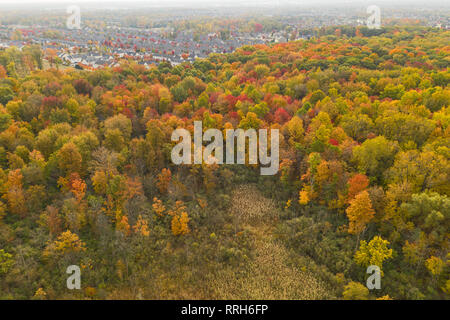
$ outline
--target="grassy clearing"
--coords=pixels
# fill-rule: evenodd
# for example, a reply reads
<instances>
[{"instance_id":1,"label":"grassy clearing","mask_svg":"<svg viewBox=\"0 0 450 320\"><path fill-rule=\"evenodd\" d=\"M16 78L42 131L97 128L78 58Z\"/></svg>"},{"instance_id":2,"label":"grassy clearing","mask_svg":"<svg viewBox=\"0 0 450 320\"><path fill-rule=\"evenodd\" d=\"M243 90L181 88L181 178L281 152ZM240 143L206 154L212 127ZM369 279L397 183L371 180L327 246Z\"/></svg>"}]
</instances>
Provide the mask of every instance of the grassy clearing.
<instances>
[{"instance_id":1,"label":"grassy clearing","mask_svg":"<svg viewBox=\"0 0 450 320\"><path fill-rule=\"evenodd\" d=\"M222 299L320 299L326 296L326 290L322 283L307 272L302 271L293 266L288 264L289 254L282 244L278 243L273 235L273 231L276 223L276 207L272 201L262 196L254 186L246 185L237 188L232 194L232 206L230 211L234 219L235 228L248 230L251 235L253 252L245 270L237 270L230 267L220 270L210 276L210 285L213 290L213 298Z\"/></svg>"}]
</instances>

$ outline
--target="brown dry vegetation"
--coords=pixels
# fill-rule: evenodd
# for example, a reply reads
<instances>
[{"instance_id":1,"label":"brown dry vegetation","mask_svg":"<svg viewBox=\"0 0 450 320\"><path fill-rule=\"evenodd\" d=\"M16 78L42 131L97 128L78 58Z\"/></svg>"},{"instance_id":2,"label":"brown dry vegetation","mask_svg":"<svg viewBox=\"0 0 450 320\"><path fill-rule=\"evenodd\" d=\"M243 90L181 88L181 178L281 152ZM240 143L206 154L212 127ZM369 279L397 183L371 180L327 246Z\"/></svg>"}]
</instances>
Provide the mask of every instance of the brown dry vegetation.
<instances>
[{"instance_id":1,"label":"brown dry vegetation","mask_svg":"<svg viewBox=\"0 0 450 320\"><path fill-rule=\"evenodd\" d=\"M252 259L248 261L247 268L243 271L238 272L230 267L220 270L210 276L210 284L213 290L213 298L222 299L320 299L327 296L325 288L323 284L306 271L302 271L294 266L288 264L289 254L282 244L278 243L273 236L274 227L276 220L276 209L273 201L264 197L254 186L244 185L239 187L233 192L231 212L234 218L235 226L248 230L251 235L253 252Z\"/></svg>"},{"instance_id":2,"label":"brown dry vegetation","mask_svg":"<svg viewBox=\"0 0 450 320\"><path fill-rule=\"evenodd\" d=\"M175 262L165 269L158 268L150 271L154 276L150 276L151 280L135 279L133 289L127 288L121 288L109 294L107 299L228 299L232 300L247 299L324 299L329 298L330 294L323 283L315 278L311 273L290 263L289 251L275 238L274 233L277 221L277 209L273 201L265 197L252 185L243 185L236 188L232 193L231 206L227 215L231 216L233 237L240 238L246 237L250 248L244 259L245 263L236 266L216 261L213 265L206 262L195 267L188 262L184 261ZM160 254L164 255L166 250L172 254L176 251L185 249L167 248ZM195 255L194 250L190 255Z\"/></svg>"}]
</instances>

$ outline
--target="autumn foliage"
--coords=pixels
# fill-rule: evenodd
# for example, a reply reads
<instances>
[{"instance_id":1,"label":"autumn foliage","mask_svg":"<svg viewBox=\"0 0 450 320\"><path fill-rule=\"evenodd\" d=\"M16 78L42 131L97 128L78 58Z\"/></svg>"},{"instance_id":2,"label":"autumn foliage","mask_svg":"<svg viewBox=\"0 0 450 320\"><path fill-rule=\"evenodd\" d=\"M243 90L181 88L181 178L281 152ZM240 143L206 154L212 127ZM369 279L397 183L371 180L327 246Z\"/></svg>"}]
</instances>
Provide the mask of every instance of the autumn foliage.
<instances>
[{"instance_id":1,"label":"autumn foliage","mask_svg":"<svg viewBox=\"0 0 450 320\"><path fill-rule=\"evenodd\" d=\"M146 66L124 59L117 67L88 71L39 67L40 48L26 46L21 50L9 48L0 52L0 255L0 298L38 299L116 299L141 297L145 299L257 298L398 299L448 299L450 290L448 249L450 224L450 87L448 29L398 25L371 31L364 27L334 26L315 30L312 39L241 47L228 54L212 54L206 58L174 65L167 62ZM173 165L170 155L175 143L170 139L174 130L181 127L193 133L194 121L201 121L205 129L278 129L280 133L280 170L275 176L260 176L258 165ZM86 286L79 293L68 293L61 278L68 264L84 265ZM370 293L361 281L367 265L378 264L388 285ZM266 30L269 26L252 22L247 26L252 33ZM55 51L48 50L43 54L56 65Z\"/></svg>"}]
</instances>

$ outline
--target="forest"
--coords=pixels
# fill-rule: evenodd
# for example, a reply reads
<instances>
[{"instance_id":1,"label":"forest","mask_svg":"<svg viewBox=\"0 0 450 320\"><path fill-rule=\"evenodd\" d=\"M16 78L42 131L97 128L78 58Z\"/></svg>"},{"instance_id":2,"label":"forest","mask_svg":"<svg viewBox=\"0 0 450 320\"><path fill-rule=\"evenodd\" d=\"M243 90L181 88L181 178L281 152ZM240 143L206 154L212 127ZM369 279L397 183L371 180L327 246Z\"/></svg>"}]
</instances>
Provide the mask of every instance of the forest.
<instances>
[{"instance_id":1,"label":"forest","mask_svg":"<svg viewBox=\"0 0 450 320\"><path fill-rule=\"evenodd\" d=\"M43 67L43 54L38 46L0 50L0 299L341 299L352 300L449 299L450 295L450 86L450 30L415 26L388 26L378 33L351 27L325 29L312 39L266 45L244 46L228 54L212 54L207 58L174 66L167 62L147 67L124 59L119 66L92 71ZM170 154L175 144L170 136L177 127L193 131L193 121L202 121L203 129L278 129L280 133L280 170L275 176L261 176L259 165L173 165ZM381 289L368 291L366 268L372 264L381 267ZM81 267L81 290L68 290L66 268L72 264Z\"/></svg>"}]
</instances>

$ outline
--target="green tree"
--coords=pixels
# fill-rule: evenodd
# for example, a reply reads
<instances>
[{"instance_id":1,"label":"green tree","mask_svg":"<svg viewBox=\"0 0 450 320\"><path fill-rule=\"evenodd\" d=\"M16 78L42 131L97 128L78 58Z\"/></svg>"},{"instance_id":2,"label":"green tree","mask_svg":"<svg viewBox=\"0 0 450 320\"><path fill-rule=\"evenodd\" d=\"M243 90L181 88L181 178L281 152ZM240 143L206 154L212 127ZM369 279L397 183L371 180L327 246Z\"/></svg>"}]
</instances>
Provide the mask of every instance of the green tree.
<instances>
[{"instance_id":1,"label":"green tree","mask_svg":"<svg viewBox=\"0 0 450 320\"><path fill-rule=\"evenodd\" d=\"M359 170L369 175L381 178L385 170L391 166L394 160L395 155L398 149L397 144L388 140L383 135L375 138L367 140L361 145L354 148L353 151L353 158L356 162Z\"/></svg>"}]
</instances>

